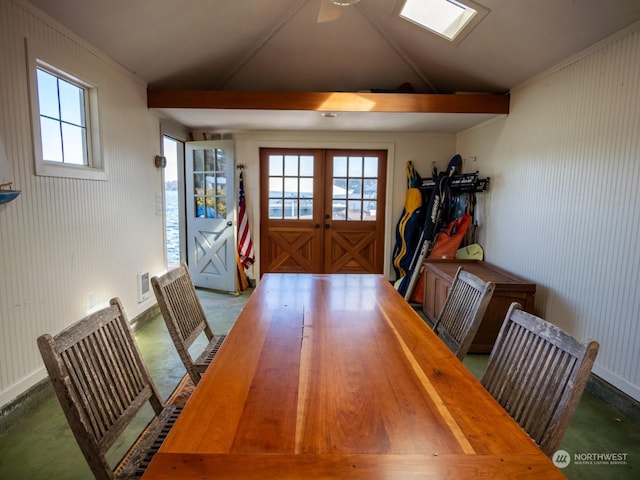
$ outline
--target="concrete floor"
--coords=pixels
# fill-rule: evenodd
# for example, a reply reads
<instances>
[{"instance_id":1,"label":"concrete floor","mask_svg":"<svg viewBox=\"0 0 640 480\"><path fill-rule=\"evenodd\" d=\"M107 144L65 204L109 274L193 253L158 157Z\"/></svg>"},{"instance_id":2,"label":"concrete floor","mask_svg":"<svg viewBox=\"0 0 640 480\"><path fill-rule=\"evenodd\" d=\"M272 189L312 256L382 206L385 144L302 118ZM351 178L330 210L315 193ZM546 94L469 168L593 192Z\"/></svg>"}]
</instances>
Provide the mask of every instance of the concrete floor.
<instances>
[{"instance_id":1,"label":"concrete floor","mask_svg":"<svg viewBox=\"0 0 640 480\"><path fill-rule=\"evenodd\" d=\"M93 478L69 428L56 398L51 396L31 412L27 413L7 432L0 436L0 480L83 480ZM626 465L586 464L577 465L573 462L563 471L569 479L597 480L602 479L640 479L640 431L638 419L627 419L590 394L585 393L561 445L570 455L591 453L602 454L620 453L626 455ZM141 351L161 394L165 399L169 396L185 373L162 319L158 316L135 332ZM229 295L199 290L199 296L215 333L227 333L248 298L248 293L238 296ZM110 453L110 458L117 461L151 416L150 407ZM469 354L464 363L476 376L480 377L488 356Z\"/></svg>"}]
</instances>

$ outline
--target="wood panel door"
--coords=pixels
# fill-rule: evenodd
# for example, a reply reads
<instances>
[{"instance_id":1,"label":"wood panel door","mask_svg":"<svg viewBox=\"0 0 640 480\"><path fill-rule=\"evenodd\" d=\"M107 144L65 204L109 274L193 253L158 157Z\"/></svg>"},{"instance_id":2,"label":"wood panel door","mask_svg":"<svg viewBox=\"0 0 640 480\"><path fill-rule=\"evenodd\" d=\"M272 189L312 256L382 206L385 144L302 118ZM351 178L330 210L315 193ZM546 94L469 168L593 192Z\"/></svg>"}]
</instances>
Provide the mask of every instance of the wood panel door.
<instances>
[{"instance_id":1,"label":"wood panel door","mask_svg":"<svg viewBox=\"0 0 640 480\"><path fill-rule=\"evenodd\" d=\"M276 272L305 273L382 273L384 264L385 187L386 183L386 151L299 149L270 149L261 149L261 273Z\"/></svg>"}]
</instances>

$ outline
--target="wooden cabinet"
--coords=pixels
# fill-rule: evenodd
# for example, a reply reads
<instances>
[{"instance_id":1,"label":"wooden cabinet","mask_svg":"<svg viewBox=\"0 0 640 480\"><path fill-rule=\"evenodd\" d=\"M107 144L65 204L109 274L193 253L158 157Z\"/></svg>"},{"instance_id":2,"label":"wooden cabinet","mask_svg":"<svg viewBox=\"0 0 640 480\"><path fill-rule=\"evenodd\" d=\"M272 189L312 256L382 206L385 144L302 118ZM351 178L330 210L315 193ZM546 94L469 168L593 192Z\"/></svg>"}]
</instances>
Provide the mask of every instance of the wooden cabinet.
<instances>
[{"instance_id":1,"label":"wooden cabinet","mask_svg":"<svg viewBox=\"0 0 640 480\"><path fill-rule=\"evenodd\" d=\"M488 263L474 260L447 260L427 259L424 263L424 278L423 311L430 321L434 322L441 310L458 267L461 266L471 273L486 281L493 281L496 285L493 295L469 353L490 353L507 311L512 302L519 302L525 311L534 313L534 306L536 285L528 282L508 272Z\"/></svg>"}]
</instances>

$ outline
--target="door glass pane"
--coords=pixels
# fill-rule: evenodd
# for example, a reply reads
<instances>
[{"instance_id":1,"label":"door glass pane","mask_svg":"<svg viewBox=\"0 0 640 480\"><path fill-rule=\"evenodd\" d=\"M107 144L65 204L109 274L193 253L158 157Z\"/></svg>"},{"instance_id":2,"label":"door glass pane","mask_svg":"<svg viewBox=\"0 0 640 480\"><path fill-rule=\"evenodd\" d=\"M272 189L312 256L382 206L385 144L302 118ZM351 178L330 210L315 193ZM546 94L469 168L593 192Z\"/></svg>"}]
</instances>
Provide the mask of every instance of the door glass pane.
<instances>
[{"instance_id":1,"label":"door glass pane","mask_svg":"<svg viewBox=\"0 0 640 480\"><path fill-rule=\"evenodd\" d=\"M285 176L298 176L299 172L298 163L298 156L286 155L284 161L285 173L284 171Z\"/></svg>"},{"instance_id":2,"label":"door glass pane","mask_svg":"<svg viewBox=\"0 0 640 480\"><path fill-rule=\"evenodd\" d=\"M283 179L280 177L269 177L269 198L279 197L283 197Z\"/></svg>"},{"instance_id":3,"label":"door glass pane","mask_svg":"<svg viewBox=\"0 0 640 480\"><path fill-rule=\"evenodd\" d=\"M378 174L378 157L364 157L364 177L377 178Z\"/></svg>"},{"instance_id":4,"label":"door glass pane","mask_svg":"<svg viewBox=\"0 0 640 480\"><path fill-rule=\"evenodd\" d=\"M283 155L271 155L269 158L269 176L283 176Z\"/></svg>"},{"instance_id":5,"label":"door glass pane","mask_svg":"<svg viewBox=\"0 0 640 480\"><path fill-rule=\"evenodd\" d=\"M294 178L286 177L284 180L285 197L299 197L298 182L298 177Z\"/></svg>"},{"instance_id":6,"label":"door glass pane","mask_svg":"<svg viewBox=\"0 0 640 480\"><path fill-rule=\"evenodd\" d=\"M341 156L335 156L333 163L333 177L346 177L347 173L347 157Z\"/></svg>"},{"instance_id":7,"label":"door glass pane","mask_svg":"<svg viewBox=\"0 0 640 480\"><path fill-rule=\"evenodd\" d=\"M282 199L275 199L271 198L273 199L269 199L269 219L283 219L283 214Z\"/></svg>"},{"instance_id":8,"label":"door glass pane","mask_svg":"<svg viewBox=\"0 0 640 480\"><path fill-rule=\"evenodd\" d=\"M193 169L194 173L197 172L202 172L204 169L204 150L194 150L193 155Z\"/></svg>"},{"instance_id":9,"label":"door glass pane","mask_svg":"<svg viewBox=\"0 0 640 480\"><path fill-rule=\"evenodd\" d=\"M362 179L358 178L359 179L348 179L348 194L349 198L362 198Z\"/></svg>"},{"instance_id":10,"label":"door glass pane","mask_svg":"<svg viewBox=\"0 0 640 480\"><path fill-rule=\"evenodd\" d=\"M308 219L313 217L313 189L314 157L306 155L269 155L269 218L291 220Z\"/></svg>"},{"instance_id":11,"label":"door glass pane","mask_svg":"<svg viewBox=\"0 0 640 480\"><path fill-rule=\"evenodd\" d=\"M313 167L314 165L314 156L300 156L300 176L313 177L314 175Z\"/></svg>"},{"instance_id":12,"label":"door glass pane","mask_svg":"<svg viewBox=\"0 0 640 480\"><path fill-rule=\"evenodd\" d=\"M346 220L346 200L338 200L334 199L332 202L332 219L337 220Z\"/></svg>"},{"instance_id":13,"label":"door glass pane","mask_svg":"<svg viewBox=\"0 0 640 480\"><path fill-rule=\"evenodd\" d=\"M300 196L303 197L308 198L312 198L313 196L313 178L300 178L299 184L300 186Z\"/></svg>"},{"instance_id":14,"label":"door glass pane","mask_svg":"<svg viewBox=\"0 0 640 480\"><path fill-rule=\"evenodd\" d=\"M336 220L359 221L375 221L378 192L378 157L347 156L336 156L333 160L334 169L333 174L332 218Z\"/></svg>"},{"instance_id":15,"label":"door glass pane","mask_svg":"<svg viewBox=\"0 0 640 480\"><path fill-rule=\"evenodd\" d=\"M222 149L202 149L193 151L193 166L194 171L193 175L194 189L195 215L199 218L225 218L227 213L227 188L225 171L226 165L226 158Z\"/></svg>"},{"instance_id":16,"label":"door glass pane","mask_svg":"<svg viewBox=\"0 0 640 480\"><path fill-rule=\"evenodd\" d=\"M362 220L362 201L356 201L350 200L348 203L348 220L353 220L358 221Z\"/></svg>"},{"instance_id":17,"label":"door glass pane","mask_svg":"<svg viewBox=\"0 0 640 480\"><path fill-rule=\"evenodd\" d=\"M365 202L365 204L364 216L363 220L371 220L375 221L376 217L377 207L377 202L375 201L374 201Z\"/></svg>"},{"instance_id":18,"label":"door glass pane","mask_svg":"<svg viewBox=\"0 0 640 480\"><path fill-rule=\"evenodd\" d=\"M363 170L363 161L362 157L349 157L348 166L349 167L348 174L349 177L361 177Z\"/></svg>"},{"instance_id":19,"label":"door glass pane","mask_svg":"<svg viewBox=\"0 0 640 480\"><path fill-rule=\"evenodd\" d=\"M215 186L213 194L215 197L215 218L224 219L227 215L227 180L225 172L227 160L223 149L214 149L214 162L212 166L213 171L212 174L215 180Z\"/></svg>"},{"instance_id":20,"label":"door glass pane","mask_svg":"<svg viewBox=\"0 0 640 480\"><path fill-rule=\"evenodd\" d=\"M204 170L208 172L212 172L216 170L215 165L215 156L214 158L215 153L214 150L208 149L204 151L204 155L205 159Z\"/></svg>"}]
</instances>

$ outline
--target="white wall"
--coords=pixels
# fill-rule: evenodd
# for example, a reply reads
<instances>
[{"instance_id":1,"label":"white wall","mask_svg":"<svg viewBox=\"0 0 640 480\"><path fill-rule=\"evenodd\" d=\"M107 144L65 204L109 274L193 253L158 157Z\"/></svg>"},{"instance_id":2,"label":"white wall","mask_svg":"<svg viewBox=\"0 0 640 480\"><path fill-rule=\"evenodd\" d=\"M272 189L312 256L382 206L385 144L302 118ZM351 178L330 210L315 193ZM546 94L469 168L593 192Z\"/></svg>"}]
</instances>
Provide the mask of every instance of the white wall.
<instances>
[{"instance_id":1,"label":"white wall","mask_svg":"<svg viewBox=\"0 0 640 480\"><path fill-rule=\"evenodd\" d=\"M46 376L35 340L41 333L55 333L86 314L88 309L105 305L112 296L120 296L130 320L155 303L153 296L143 303L138 304L136 276L139 270L149 270L152 275L164 270L163 217L156 214L155 192L161 192L161 173L153 164L154 156L160 153L159 123L148 111L146 105L146 85L94 50L61 26L49 20L27 4L5 0L0 1L0 135L4 140L15 188L23 192L11 203L0 205L0 407ZM25 50L25 38L49 44L92 71L102 79L99 92L102 148L111 175L107 182L35 176L30 121Z\"/></svg>"},{"instance_id":2,"label":"white wall","mask_svg":"<svg viewBox=\"0 0 640 480\"><path fill-rule=\"evenodd\" d=\"M640 401L640 331L640 253L638 236L640 232L640 28L638 23L512 91L510 115L458 135L457 148L463 156L476 156L478 168L491 178L490 192L479 199L478 212L483 218L483 225L479 232L487 260L537 283L536 312L582 340L594 337L602 346L593 372Z\"/></svg>"}]
</instances>

